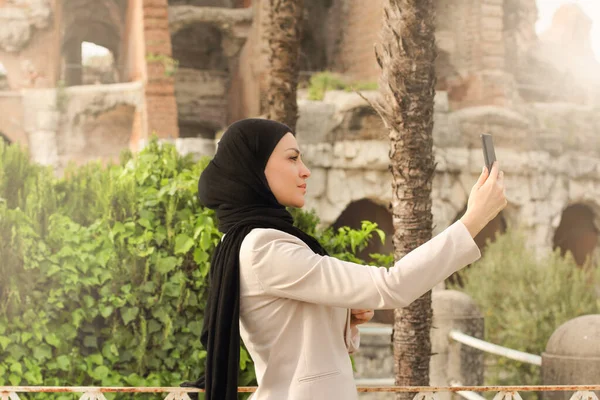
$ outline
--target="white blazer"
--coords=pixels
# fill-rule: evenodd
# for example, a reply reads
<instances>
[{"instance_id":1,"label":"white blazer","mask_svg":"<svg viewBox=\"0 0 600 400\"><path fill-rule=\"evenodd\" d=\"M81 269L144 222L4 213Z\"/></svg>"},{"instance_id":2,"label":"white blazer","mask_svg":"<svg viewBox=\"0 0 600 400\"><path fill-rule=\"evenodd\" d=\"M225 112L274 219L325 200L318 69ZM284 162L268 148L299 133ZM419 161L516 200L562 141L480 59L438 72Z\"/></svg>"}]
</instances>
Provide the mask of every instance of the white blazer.
<instances>
[{"instance_id":1,"label":"white blazer","mask_svg":"<svg viewBox=\"0 0 600 400\"><path fill-rule=\"evenodd\" d=\"M350 309L389 309L405 307L456 271L478 259L481 253L465 226L458 221L428 242L406 255L391 268L365 266L315 254L306 244L296 237L275 229L253 229L243 241L240 252L240 323L241 336L254 362L259 387L251 400L328 400L337 399L352 400L358 398L349 354L358 347L359 337L357 328L350 332Z\"/></svg>"}]
</instances>

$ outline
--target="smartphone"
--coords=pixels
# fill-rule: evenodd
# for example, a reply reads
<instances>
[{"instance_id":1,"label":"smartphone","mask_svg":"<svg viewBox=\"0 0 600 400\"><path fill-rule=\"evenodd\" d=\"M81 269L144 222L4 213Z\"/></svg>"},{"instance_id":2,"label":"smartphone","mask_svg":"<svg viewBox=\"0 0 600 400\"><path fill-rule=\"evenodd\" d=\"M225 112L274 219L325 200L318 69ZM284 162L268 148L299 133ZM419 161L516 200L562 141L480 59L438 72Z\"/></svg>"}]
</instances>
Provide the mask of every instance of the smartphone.
<instances>
[{"instance_id":1,"label":"smartphone","mask_svg":"<svg viewBox=\"0 0 600 400\"><path fill-rule=\"evenodd\" d=\"M493 142L492 135L488 134L482 134L481 136L482 142L483 152L485 164L488 170L488 173L491 172L492 164L496 161L496 157Z\"/></svg>"}]
</instances>

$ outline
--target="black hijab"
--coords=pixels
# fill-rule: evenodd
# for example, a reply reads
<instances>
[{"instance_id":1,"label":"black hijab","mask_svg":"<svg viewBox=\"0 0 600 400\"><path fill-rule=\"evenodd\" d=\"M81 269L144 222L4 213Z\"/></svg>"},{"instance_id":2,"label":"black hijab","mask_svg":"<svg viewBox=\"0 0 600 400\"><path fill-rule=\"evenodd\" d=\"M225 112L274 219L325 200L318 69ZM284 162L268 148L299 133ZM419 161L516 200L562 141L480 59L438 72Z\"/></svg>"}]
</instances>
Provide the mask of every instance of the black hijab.
<instances>
[{"instance_id":1,"label":"black hijab","mask_svg":"<svg viewBox=\"0 0 600 400\"><path fill-rule=\"evenodd\" d=\"M323 255L327 254L316 239L293 226L293 218L283 205L279 204L269 188L264 171L270 155L283 136L292 131L288 126L274 121L262 119L245 119L232 124L222 136L215 156L201 175L198 187L198 196L202 204L216 211L220 231L226 234L213 254L209 276L209 294L205 312L201 341L207 353L204 375L194 382L185 382L181 386L205 388L206 400L237 400L240 343L239 322L239 250L246 235L254 228L271 228L280 230L295 236L305 242L314 252Z\"/></svg>"}]
</instances>

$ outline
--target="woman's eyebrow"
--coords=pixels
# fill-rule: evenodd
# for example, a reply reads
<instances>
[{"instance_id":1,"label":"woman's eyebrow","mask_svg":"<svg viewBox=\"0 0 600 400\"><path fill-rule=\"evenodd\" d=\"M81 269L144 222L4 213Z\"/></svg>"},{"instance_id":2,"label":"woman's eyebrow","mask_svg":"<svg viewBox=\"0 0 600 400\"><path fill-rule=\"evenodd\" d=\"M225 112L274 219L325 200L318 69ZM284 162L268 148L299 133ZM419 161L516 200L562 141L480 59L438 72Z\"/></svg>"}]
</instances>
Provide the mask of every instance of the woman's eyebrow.
<instances>
[{"instance_id":1,"label":"woman's eyebrow","mask_svg":"<svg viewBox=\"0 0 600 400\"><path fill-rule=\"evenodd\" d=\"M301 154L300 150L296 148L290 148L286 149L286 151L288 150L292 150L294 151L299 155Z\"/></svg>"}]
</instances>

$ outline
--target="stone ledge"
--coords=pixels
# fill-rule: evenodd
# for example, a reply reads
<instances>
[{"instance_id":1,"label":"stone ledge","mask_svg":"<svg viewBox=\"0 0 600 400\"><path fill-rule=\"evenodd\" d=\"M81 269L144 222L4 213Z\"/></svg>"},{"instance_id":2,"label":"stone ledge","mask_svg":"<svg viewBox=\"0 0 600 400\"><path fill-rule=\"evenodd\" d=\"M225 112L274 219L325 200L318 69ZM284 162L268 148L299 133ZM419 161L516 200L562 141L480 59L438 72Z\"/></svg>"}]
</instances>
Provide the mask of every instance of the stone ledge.
<instances>
[{"instance_id":1,"label":"stone ledge","mask_svg":"<svg viewBox=\"0 0 600 400\"><path fill-rule=\"evenodd\" d=\"M240 8L236 9L215 7L207 7L183 5L169 6L169 24L171 35L174 35L183 29L195 24L205 23L214 25L218 27L222 30L232 34L235 33L234 25L251 25L253 18L253 12L252 8Z\"/></svg>"}]
</instances>

